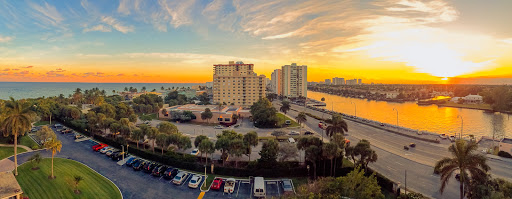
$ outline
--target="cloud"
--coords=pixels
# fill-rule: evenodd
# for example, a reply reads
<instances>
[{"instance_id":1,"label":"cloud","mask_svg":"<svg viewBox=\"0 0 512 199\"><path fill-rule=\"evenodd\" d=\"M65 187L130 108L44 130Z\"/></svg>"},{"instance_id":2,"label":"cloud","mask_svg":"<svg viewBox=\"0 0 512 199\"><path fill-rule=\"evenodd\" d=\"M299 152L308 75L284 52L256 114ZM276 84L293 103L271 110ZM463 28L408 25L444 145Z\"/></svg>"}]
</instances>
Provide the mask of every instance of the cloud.
<instances>
[{"instance_id":1,"label":"cloud","mask_svg":"<svg viewBox=\"0 0 512 199\"><path fill-rule=\"evenodd\" d=\"M62 21L64 20L62 16L58 11L55 6L50 5L46 2L45 1L43 5L39 5L35 3L29 2L29 6L37 12L33 12L34 17L44 24L49 25L55 26L59 26Z\"/></svg>"},{"instance_id":2,"label":"cloud","mask_svg":"<svg viewBox=\"0 0 512 199\"><path fill-rule=\"evenodd\" d=\"M62 68L57 68L55 72L60 73L67 71L62 69Z\"/></svg>"},{"instance_id":3,"label":"cloud","mask_svg":"<svg viewBox=\"0 0 512 199\"><path fill-rule=\"evenodd\" d=\"M269 62L271 61L258 59L253 58L229 56L222 55L208 54L186 53L126 53L118 56L124 56L130 58L141 58L164 59L175 59L182 60L183 63L195 64L206 63L214 63L220 60L241 60L251 62Z\"/></svg>"},{"instance_id":4,"label":"cloud","mask_svg":"<svg viewBox=\"0 0 512 199\"><path fill-rule=\"evenodd\" d=\"M107 58L112 57L112 55L106 54L84 54L80 53L75 55L80 58Z\"/></svg>"},{"instance_id":5,"label":"cloud","mask_svg":"<svg viewBox=\"0 0 512 199\"><path fill-rule=\"evenodd\" d=\"M125 76L125 74L124 74L120 73L122 74L118 74L115 76Z\"/></svg>"},{"instance_id":6,"label":"cloud","mask_svg":"<svg viewBox=\"0 0 512 199\"><path fill-rule=\"evenodd\" d=\"M130 26L126 26L122 25L122 24L112 17L106 16L105 16L101 18L101 21L111 26L116 30L123 33L133 32L135 28L131 24Z\"/></svg>"},{"instance_id":7,"label":"cloud","mask_svg":"<svg viewBox=\"0 0 512 199\"><path fill-rule=\"evenodd\" d=\"M83 31L84 33L87 32L97 31L102 32L111 32L111 28L103 25L101 24L99 25L98 25L88 28L84 28Z\"/></svg>"},{"instance_id":8,"label":"cloud","mask_svg":"<svg viewBox=\"0 0 512 199\"><path fill-rule=\"evenodd\" d=\"M8 68L4 69L1 71L10 71L10 69Z\"/></svg>"},{"instance_id":9,"label":"cloud","mask_svg":"<svg viewBox=\"0 0 512 199\"><path fill-rule=\"evenodd\" d=\"M61 74L57 72L59 71L55 71L51 70L53 71L49 71L45 73L47 77L64 77L64 74Z\"/></svg>"},{"instance_id":10,"label":"cloud","mask_svg":"<svg viewBox=\"0 0 512 199\"><path fill-rule=\"evenodd\" d=\"M28 68L26 69L30 68L33 68L33 66L28 66L24 67L21 68Z\"/></svg>"},{"instance_id":11,"label":"cloud","mask_svg":"<svg viewBox=\"0 0 512 199\"><path fill-rule=\"evenodd\" d=\"M15 37L8 36L4 36L0 35L0 43L6 43L13 40L14 38Z\"/></svg>"}]
</instances>

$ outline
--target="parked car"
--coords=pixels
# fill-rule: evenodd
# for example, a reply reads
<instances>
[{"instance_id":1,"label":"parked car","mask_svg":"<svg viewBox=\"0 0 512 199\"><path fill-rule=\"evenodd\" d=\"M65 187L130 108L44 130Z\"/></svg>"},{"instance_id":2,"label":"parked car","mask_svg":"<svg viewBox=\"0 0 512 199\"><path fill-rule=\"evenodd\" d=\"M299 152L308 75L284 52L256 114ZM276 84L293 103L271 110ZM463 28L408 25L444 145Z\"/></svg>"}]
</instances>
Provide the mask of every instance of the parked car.
<instances>
[{"instance_id":1,"label":"parked car","mask_svg":"<svg viewBox=\"0 0 512 199\"><path fill-rule=\"evenodd\" d=\"M144 172L149 173L151 173L153 169L154 169L157 164L158 163L151 162L144 166Z\"/></svg>"},{"instance_id":2,"label":"parked car","mask_svg":"<svg viewBox=\"0 0 512 199\"><path fill-rule=\"evenodd\" d=\"M288 135L292 136L296 135L300 135L300 133L295 131L291 131Z\"/></svg>"},{"instance_id":3,"label":"parked car","mask_svg":"<svg viewBox=\"0 0 512 199\"><path fill-rule=\"evenodd\" d=\"M177 185L181 185L185 180L188 176L189 174L185 172L181 171L173 178L172 182Z\"/></svg>"},{"instance_id":4,"label":"parked car","mask_svg":"<svg viewBox=\"0 0 512 199\"><path fill-rule=\"evenodd\" d=\"M307 131L303 134L306 135L313 135L315 134L309 131Z\"/></svg>"},{"instance_id":5,"label":"parked car","mask_svg":"<svg viewBox=\"0 0 512 199\"><path fill-rule=\"evenodd\" d=\"M128 157L129 154L125 152L117 152L113 154L112 153L111 158L112 160L117 161L121 160L123 158L123 154L125 158Z\"/></svg>"},{"instance_id":6,"label":"parked car","mask_svg":"<svg viewBox=\"0 0 512 199\"><path fill-rule=\"evenodd\" d=\"M132 157L131 158L127 160L125 164L127 165L125 166L131 166L135 163L141 160L137 159L139 158Z\"/></svg>"},{"instance_id":7,"label":"parked car","mask_svg":"<svg viewBox=\"0 0 512 199\"><path fill-rule=\"evenodd\" d=\"M213 128L215 129L221 129L225 128L221 125L218 125Z\"/></svg>"},{"instance_id":8,"label":"parked car","mask_svg":"<svg viewBox=\"0 0 512 199\"><path fill-rule=\"evenodd\" d=\"M92 145L92 149L95 151L98 151L108 146L109 145L101 143L93 146Z\"/></svg>"},{"instance_id":9,"label":"parked car","mask_svg":"<svg viewBox=\"0 0 512 199\"><path fill-rule=\"evenodd\" d=\"M106 156L111 157L113 153L119 152L119 150L115 149L111 149L113 150L108 151L104 154L106 154Z\"/></svg>"},{"instance_id":10,"label":"parked car","mask_svg":"<svg viewBox=\"0 0 512 199\"><path fill-rule=\"evenodd\" d=\"M189 182L188 186L191 188L198 188L200 183L202 179L203 178L199 175L195 174L195 176L194 174Z\"/></svg>"},{"instance_id":11,"label":"parked car","mask_svg":"<svg viewBox=\"0 0 512 199\"><path fill-rule=\"evenodd\" d=\"M146 161L142 160L134 164L133 165L133 169L137 171L141 170L147 163Z\"/></svg>"},{"instance_id":12,"label":"parked car","mask_svg":"<svg viewBox=\"0 0 512 199\"><path fill-rule=\"evenodd\" d=\"M290 120L286 120L285 123L287 125L291 125L291 121Z\"/></svg>"},{"instance_id":13,"label":"parked car","mask_svg":"<svg viewBox=\"0 0 512 199\"><path fill-rule=\"evenodd\" d=\"M288 192L293 192L293 188L291 182L291 180L289 179L282 179L282 186L285 193Z\"/></svg>"},{"instance_id":14,"label":"parked car","mask_svg":"<svg viewBox=\"0 0 512 199\"><path fill-rule=\"evenodd\" d=\"M221 178L215 178L213 181L213 182L210 188L212 190L219 190L223 182L223 179Z\"/></svg>"},{"instance_id":15,"label":"parked car","mask_svg":"<svg viewBox=\"0 0 512 199\"><path fill-rule=\"evenodd\" d=\"M409 148L406 144L404 147L405 150L409 150Z\"/></svg>"},{"instance_id":16,"label":"parked car","mask_svg":"<svg viewBox=\"0 0 512 199\"><path fill-rule=\"evenodd\" d=\"M455 177L456 180L459 181L460 181L460 174L456 174Z\"/></svg>"},{"instance_id":17,"label":"parked car","mask_svg":"<svg viewBox=\"0 0 512 199\"><path fill-rule=\"evenodd\" d=\"M235 184L236 180L233 178L229 178L227 179L226 179L224 187L224 193L228 193L229 194L233 193L235 188Z\"/></svg>"},{"instance_id":18,"label":"parked car","mask_svg":"<svg viewBox=\"0 0 512 199\"><path fill-rule=\"evenodd\" d=\"M414 143L410 143L409 146L413 148L417 145Z\"/></svg>"},{"instance_id":19,"label":"parked car","mask_svg":"<svg viewBox=\"0 0 512 199\"><path fill-rule=\"evenodd\" d=\"M161 177L167 169L167 166L163 165L159 165L153 169L152 174L154 176Z\"/></svg>"},{"instance_id":20,"label":"parked car","mask_svg":"<svg viewBox=\"0 0 512 199\"><path fill-rule=\"evenodd\" d=\"M86 137L80 134L76 134L75 136L75 140L77 139L81 139Z\"/></svg>"},{"instance_id":21,"label":"parked car","mask_svg":"<svg viewBox=\"0 0 512 199\"><path fill-rule=\"evenodd\" d=\"M106 147L105 147L98 151L101 153L104 154L109 150L112 149L112 148L108 146Z\"/></svg>"},{"instance_id":22,"label":"parked car","mask_svg":"<svg viewBox=\"0 0 512 199\"><path fill-rule=\"evenodd\" d=\"M164 176L164 178L168 179L172 179L176 176L179 171L179 169L170 167L165 171Z\"/></svg>"},{"instance_id":23,"label":"parked car","mask_svg":"<svg viewBox=\"0 0 512 199\"><path fill-rule=\"evenodd\" d=\"M191 153L189 154L196 156L200 153L199 149L193 149Z\"/></svg>"}]
</instances>

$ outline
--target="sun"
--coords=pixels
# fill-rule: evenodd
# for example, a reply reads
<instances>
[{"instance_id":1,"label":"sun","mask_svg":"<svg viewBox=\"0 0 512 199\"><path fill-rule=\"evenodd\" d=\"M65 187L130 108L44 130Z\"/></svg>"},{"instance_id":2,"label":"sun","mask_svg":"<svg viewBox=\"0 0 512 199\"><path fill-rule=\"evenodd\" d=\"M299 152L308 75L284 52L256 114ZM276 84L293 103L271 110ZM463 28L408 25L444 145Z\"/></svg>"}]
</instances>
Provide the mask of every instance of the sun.
<instances>
[{"instance_id":1,"label":"sun","mask_svg":"<svg viewBox=\"0 0 512 199\"><path fill-rule=\"evenodd\" d=\"M448 79L448 77L445 77L440 80L447 81Z\"/></svg>"}]
</instances>

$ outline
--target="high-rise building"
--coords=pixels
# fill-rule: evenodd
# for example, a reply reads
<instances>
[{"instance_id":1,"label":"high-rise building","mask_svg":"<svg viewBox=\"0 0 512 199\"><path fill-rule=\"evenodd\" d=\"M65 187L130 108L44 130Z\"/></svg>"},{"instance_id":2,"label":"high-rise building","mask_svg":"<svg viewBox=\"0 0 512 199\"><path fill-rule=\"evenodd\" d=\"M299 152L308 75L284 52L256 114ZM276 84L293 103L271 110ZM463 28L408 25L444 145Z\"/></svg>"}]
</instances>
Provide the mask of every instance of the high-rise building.
<instances>
[{"instance_id":1,"label":"high-rise building","mask_svg":"<svg viewBox=\"0 0 512 199\"><path fill-rule=\"evenodd\" d=\"M357 79L353 79L349 80L346 80L346 85L357 85L358 81Z\"/></svg>"},{"instance_id":2,"label":"high-rise building","mask_svg":"<svg viewBox=\"0 0 512 199\"><path fill-rule=\"evenodd\" d=\"M307 97L307 65L297 65L295 62L290 65L286 65L282 66L282 95L293 98L302 96Z\"/></svg>"},{"instance_id":3,"label":"high-rise building","mask_svg":"<svg viewBox=\"0 0 512 199\"><path fill-rule=\"evenodd\" d=\"M331 79L325 79L325 83L326 85L330 85L331 83Z\"/></svg>"},{"instance_id":4,"label":"high-rise building","mask_svg":"<svg viewBox=\"0 0 512 199\"><path fill-rule=\"evenodd\" d=\"M358 79L358 84L361 85L362 83L362 79Z\"/></svg>"},{"instance_id":5,"label":"high-rise building","mask_svg":"<svg viewBox=\"0 0 512 199\"><path fill-rule=\"evenodd\" d=\"M271 80L270 87L272 92L278 95L282 95L282 70L280 69L276 69L272 72L271 76Z\"/></svg>"},{"instance_id":6,"label":"high-rise building","mask_svg":"<svg viewBox=\"0 0 512 199\"><path fill-rule=\"evenodd\" d=\"M332 84L335 85L344 85L345 83L345 79L343 78L334 77L336 78L332 78Z\"/></svg>"},{"instance_id":7,"label":"high-rise building","mask_svg":"<svg viewBox=\"0 0 512 199\"><path fill-rule=\"evenodd\" d=\"M254 65L252 64L245 64L240 61L237 62L231 61L227 64L218 64L214 65L213 84L213 99L214 103L219 103L231 105L238 105L246 107L250 107L253 103L266 96L265 93L265 75L258 75L253 71Z\"/></svg>"}]
</instances>

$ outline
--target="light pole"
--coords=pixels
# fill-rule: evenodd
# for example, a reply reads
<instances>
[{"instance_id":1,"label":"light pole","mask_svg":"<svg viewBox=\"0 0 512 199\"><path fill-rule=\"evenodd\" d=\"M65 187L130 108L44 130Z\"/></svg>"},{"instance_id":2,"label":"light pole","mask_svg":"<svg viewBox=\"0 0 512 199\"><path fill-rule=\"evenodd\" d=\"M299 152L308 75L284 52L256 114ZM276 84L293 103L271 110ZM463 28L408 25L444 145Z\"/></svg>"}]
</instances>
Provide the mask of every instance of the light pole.
<instances>
[{"instance_id":1,"label":"light pole","mask_svg":"<svg viewBox=\"0 0 512 199\"><path fill-rule=\"evenodd\" d=\"M308 175L308 183L310 179L310 167L311 166L307 165Z\"/></svg>"},{"instance_id":2,"label":"light pole","mask_svg":"<svg viewBox=\"0 0 512 199\"><path fill-rule=\"evenodd\" d=\"M351 101L351 104L353 104L355 108L355 115L353 116L357 117L357 108L356 103L355 103Z\"/></svg>"},{"instance_id":3,"label":"light pole","mask_svg":"<svg viewBox=\"0 0 512 199\"><path fill-rule=\"evenodd\" d=\"M397 120L396 118L397 123L396 121L397 125L397 129L399 126L399 118L398 120L399 116L398 118L399 113L397 109L395 108L392 109L395 111L396 111L397 117L396 116Z\"/></svg>"},{"instance_id":4,"label":"light pole","mask_svg":"<svg viewBox=\"0 0 512 199\"><path fill-rule=\"evenodd\" d=\"M459 139L462 139L463 129L463 120L462 116L459 115L456 117L461 119L461 132L459 137L461 138Z\"/></svg>"}]
</instances>

